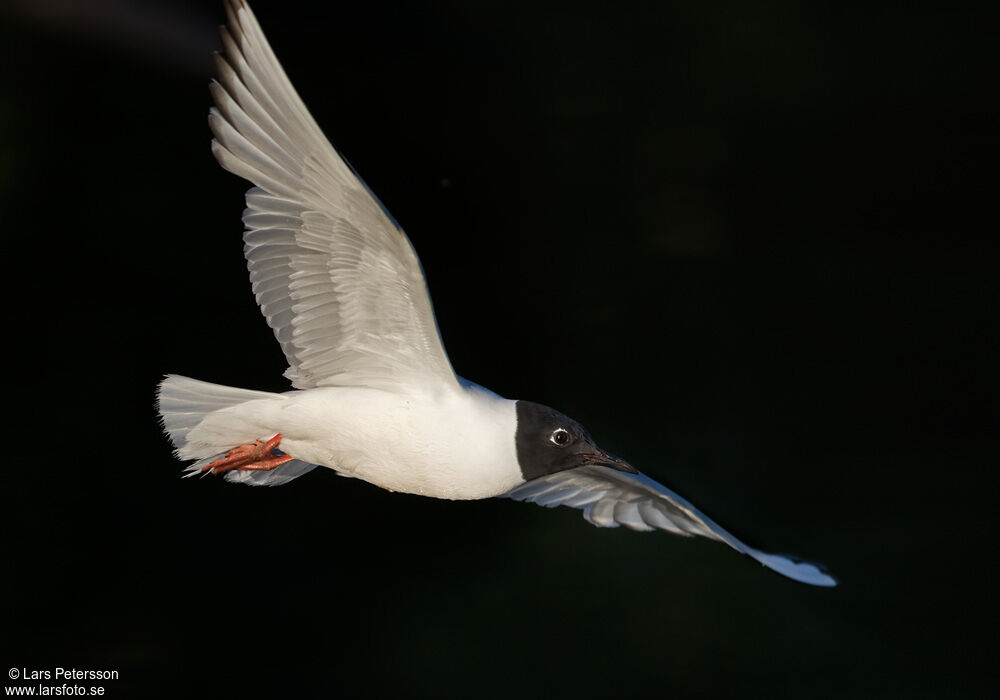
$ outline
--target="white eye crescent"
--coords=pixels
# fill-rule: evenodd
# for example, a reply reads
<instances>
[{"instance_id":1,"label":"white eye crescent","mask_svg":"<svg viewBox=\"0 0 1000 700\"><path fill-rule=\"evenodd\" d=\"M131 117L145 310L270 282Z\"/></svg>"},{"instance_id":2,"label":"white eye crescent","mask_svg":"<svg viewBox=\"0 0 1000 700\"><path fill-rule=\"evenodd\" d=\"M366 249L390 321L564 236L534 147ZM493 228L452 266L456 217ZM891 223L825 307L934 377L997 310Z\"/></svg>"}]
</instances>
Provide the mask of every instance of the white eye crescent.
<instances>
[{"instance_id":1,"label":"white eye crescent","mask_svg":"<svg viewBox=\"0 0 1000 700\"><path fill-rule=\"evenodd\" d=\"M550 441L554 444L561 447L566 445L571 441L571 437L568 431L562 428L558 428L550 435Z\"/></svg>"}]
</instances>

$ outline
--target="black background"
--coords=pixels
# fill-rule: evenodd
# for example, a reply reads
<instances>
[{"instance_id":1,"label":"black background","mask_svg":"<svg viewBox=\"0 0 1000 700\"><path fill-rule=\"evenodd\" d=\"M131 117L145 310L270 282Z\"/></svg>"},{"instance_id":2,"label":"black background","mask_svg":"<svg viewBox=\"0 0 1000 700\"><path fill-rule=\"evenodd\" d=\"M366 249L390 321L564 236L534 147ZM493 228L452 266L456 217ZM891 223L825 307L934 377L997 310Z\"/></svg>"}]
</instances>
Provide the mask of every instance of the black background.
<instances>
[{"instance_id":1,"label":"black background","mask_svg":"<svg viewBox=\"0 0 1000 700\"><path fill-rule=\"evenodd\" d=\"M8 3L0 17L0 215L5 241L7 404L5 467L4 665L29 669L118 669L107 696L696 697L983 697L996 690L995 545L985 534L993 507L997 417L996 20L960 3L523 3L258 1L253 6L280 59L320 124L407 230L421 257L455 371L504 395L548 403L580 420L603 446L678 490L742 537L828 564L842 586L827 591L792 583L715 543L589 527L576 512L503 501L447 502L389 493L322 469L277 490L237 487L219 479L183 480L153 414L154 385L167 372L250 388L284 391L284 359L253 302L241 253L242 181L218 168L208 151L208 82L222 2Z\"/></svg>"}]
</instances>

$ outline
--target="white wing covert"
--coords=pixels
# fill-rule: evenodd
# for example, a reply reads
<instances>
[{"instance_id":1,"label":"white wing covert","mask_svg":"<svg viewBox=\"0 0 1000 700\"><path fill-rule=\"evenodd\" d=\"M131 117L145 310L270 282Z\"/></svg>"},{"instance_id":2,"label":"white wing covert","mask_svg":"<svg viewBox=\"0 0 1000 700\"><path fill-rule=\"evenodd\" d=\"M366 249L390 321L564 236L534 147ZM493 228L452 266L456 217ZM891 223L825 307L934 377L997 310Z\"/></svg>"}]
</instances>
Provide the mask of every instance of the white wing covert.
<instances>
[{"instance_id":1,"label":"white wing covert","mask_svg":"<svg viewBox=\"0 0 1000 700\"><path fill-rule=\"evenodd\" d=\"M257 300L289 363L286 375L298 389L332 385L359 385L398 390L399 386L457 384L438 331L421 266L410 241L373 194L329 143L297 94L269 46L253 14L242 0L227 3L228 27L221 30L226 54L217 56L218 79L210 85L216 107L210 111L214 155L224 168L254 183L246 198L244 243L252 285Z\"/></svg>"},{"instance_id":2,"label":"white wing covert","mask_svg":"<svg viewBox=\"0 0 1000 700\"><path fill-rule=\"evenodd\" d=\"M638 531L662 530L685 536L698 535L725 543L734 549L750 556L765 566L791 579L816 586L835 586L837 581L817 565L790 557L766 553L748 546L719 526L679 495L643 474L628 474L600 466L584 466L547 475L527 482L504 495L512 499L531 502L548 507L563 505L581 509L586 520L597 527L617 527L621 525Z\"/></svg>"}]
</instances>

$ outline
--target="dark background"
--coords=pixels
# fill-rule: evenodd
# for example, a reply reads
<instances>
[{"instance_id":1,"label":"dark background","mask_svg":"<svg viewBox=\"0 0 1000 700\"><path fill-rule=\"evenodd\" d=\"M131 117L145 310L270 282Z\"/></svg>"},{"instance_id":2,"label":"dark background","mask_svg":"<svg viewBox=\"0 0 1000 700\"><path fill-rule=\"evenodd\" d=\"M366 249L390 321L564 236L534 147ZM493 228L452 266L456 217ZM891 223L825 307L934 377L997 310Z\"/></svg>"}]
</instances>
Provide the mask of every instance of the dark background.
<instances>
[{"instance_id":1,"label":"dark background","mask_svg":"<svg viewBox=\"0 0 1000 700\"><path fill-rule=\"evenodd\" d=\"M241 253L242 181L218 168L209 152L208 84L222 2L34 1L0 3L0 221L3 227L7 362L5 479L4 665L22 668L117 669L121 680L104 682L108 696L453 697L984 697L996 691L995 542L986 534L995 497L997 402L997 62L994 18L960 3L524 3L256 1L253 6L280 59L320 124L405 227L421 256L455 371L504 395L552 404L586 424L602 445L672 486L751 543L825 562L842 583L831 591L795 584L712 542L589 527L576 512L503 501L447 502L394 494L320 470L279 489L238 487L216 478L183 480L152 409L155 384L167 372L250 388L284 391L284 359L253 302Z\"/></svg>"}]
</instances>

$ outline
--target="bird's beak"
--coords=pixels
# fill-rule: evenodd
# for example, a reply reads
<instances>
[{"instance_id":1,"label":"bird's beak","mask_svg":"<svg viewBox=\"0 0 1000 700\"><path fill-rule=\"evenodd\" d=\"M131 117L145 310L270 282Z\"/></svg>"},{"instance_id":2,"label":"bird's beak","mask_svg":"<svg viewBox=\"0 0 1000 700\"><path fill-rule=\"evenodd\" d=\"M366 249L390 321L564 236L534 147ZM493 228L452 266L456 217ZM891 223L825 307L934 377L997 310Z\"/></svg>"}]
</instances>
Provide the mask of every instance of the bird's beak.
<instances>
[{"instance_id":1,"label":"bird's beak","mask_svg":"<svg viewBox=\"0 0 1000 700\"><path fill-rule=\"evenodd\" d=\"M599 448L595 448L594 452L584 454L582 456L586 464L598 465L608 467L623 472L634 474L639 473L636 469L623 460Z\"/></svg>"}]
</instances>

